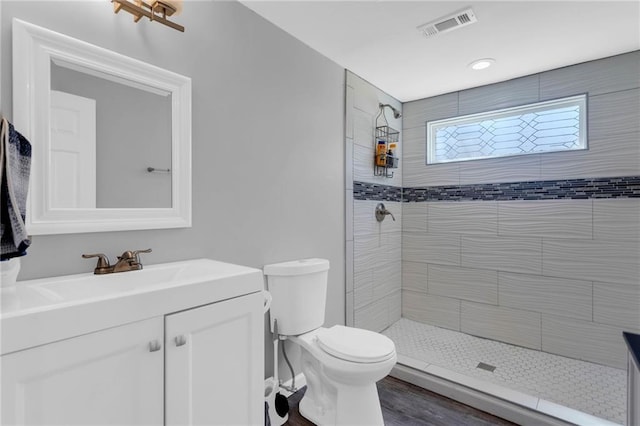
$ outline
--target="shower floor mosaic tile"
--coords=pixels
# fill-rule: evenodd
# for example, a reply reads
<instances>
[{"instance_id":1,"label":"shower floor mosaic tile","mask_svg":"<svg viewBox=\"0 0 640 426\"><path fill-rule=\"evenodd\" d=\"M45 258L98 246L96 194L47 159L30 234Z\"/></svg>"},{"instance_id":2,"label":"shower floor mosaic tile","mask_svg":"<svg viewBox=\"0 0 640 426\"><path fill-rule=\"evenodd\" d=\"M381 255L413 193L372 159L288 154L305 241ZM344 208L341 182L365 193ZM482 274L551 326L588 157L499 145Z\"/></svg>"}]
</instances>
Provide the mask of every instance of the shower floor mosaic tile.
<instances>
[{"instance_id":1,"label":"shower floor mosaic tile","mask_svg":"<svg viewBox=\"0 0 640 426\"><path fill-rule=\"evenodd\" d=\"M619 424L623 424L626 416L626 371L481 338L408 320L403 318L386 329L383 333L395 342L398 354L434 365L471 377L508 388ZM492 372L487 370L485 365L478 368L480 362L497 368Z\"/></svg>"}]
</instances>

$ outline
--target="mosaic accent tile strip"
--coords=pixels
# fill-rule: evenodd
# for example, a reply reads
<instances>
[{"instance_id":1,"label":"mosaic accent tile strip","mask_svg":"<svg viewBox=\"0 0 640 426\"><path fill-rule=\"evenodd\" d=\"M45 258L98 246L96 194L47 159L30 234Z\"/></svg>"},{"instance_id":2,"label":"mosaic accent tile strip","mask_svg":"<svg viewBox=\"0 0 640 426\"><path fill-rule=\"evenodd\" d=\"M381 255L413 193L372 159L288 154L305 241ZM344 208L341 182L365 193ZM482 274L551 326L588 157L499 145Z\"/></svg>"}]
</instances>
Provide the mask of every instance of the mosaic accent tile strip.
<instances>
[{"instance_id":1,"label":"mosaic accent tile strip","mask_svg":"<svg viewBox=\"0 0 640 426\"><path fill-rule=\"evenodd\" d=\"M353 188L353 195L354 199L359 200L393 201L402 201L402 188L393 186L370 183L354 181Z\"/></svg>"},{"instance_id":2,"label":"mosaic accent tile strip","mask_svg":"<svg viewBox=\"0 0 640 426\"><path fill-rule=\"evenodd\" d=\"M622 177L582 179L538 181L452 186L442 186L403 188L403 201L408 202L437 201L498 201L521 200L587 199L596 198L640 198L640 176L626 176Z\"/></svg>"}]
</instances>

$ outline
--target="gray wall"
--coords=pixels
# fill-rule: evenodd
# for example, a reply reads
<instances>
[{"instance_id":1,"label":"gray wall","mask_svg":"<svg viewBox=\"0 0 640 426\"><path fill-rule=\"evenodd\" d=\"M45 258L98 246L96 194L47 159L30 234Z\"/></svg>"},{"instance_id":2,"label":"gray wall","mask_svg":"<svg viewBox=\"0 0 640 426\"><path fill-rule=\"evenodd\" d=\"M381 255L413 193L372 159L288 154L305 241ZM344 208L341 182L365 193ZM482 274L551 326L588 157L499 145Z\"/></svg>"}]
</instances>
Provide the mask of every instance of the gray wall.
<instances>
[{"instance_id":1,"label":"gray wall","mask_svg":"<svg viewBox=\"0 0 640 426\"><path fill-rule=\"evenodd\" d=\"M344 250L344 69L291 37L237 2L186 2L183 14L174 20L186 26L184 34L150 21L134 22L129 14L114 15L111 2L49 2L1 1L2 59L2 112L11 118L11 18L16 17L191 77L193 86L193 227L188 229L160 230L67 235L34 236L32 246L23 261L19 280L92 271L95 262L80 258L81 253L105 252L113 258L124 250L151 247L155 251L142 259L147 264L204 257L261 268L264 264L312 256L328 258L331 263L325 324L344 324L345 293ZM271 370L270 344L267 344L267 371Z\"/></svg>"},{"instance_id":2,"label":"gray wall","mask_svg":"<svg viewBox=\"0 0 640 426\"><path fill-rule=\"evenodd\" d=\"M455 330L536 349L622 368L627 364L621 330L640 331L640 198L625 199L607 199L519 201L421 202L403 203L403 301L402 312L404 317ZM405 187L416 187L640 175L640 52L636 52L550 71L500 83L443 95L404 104L404 122L403 179ZM561 152L433 165L426 165L425 121L434 120L551 99L582 93L588 93L588 151Z\"/></svg>"},{"instance_id":3,"label":"gray wall","mask_svg":"<svg viewBox=\"0 0 640 426\"><path fill-rule=\"evenodd\" d=\"M393 179L374 175L375 132L376 118L379 112L379 103L389 104L402 111L401 103L351 72L347 72L346 103L346 133L345 137L346 157L346 213L347 311L347 324L380 332L401 317L401 235L402 213L401 203L397 201L384 201L385 207L395 215L395 222L388 216L382 223L375 219L375 206L381 201L369 200L355 200L353 196L353 181L398 187L402 187L402 163L395 169ZM402 131L402 118L394 119L391 110L384 108L389 127ZM401 157L403 148L401 131L397 155ZM376 125L384 125L381 118Z\"/></svg>"},{"instance_id":4,"label":"gray wall","mask_svg":"<svg viewBox=\"0 0 640 426\"><path fill-rule=\"evenodd\" d=\"M96 204L98 208L136 208L171 207L171 175L167 173L149 173L146 168L171 169L171 96L164 96L59 66L51 63L51 89L96 100Z\"/></svg>"}]
</instances>

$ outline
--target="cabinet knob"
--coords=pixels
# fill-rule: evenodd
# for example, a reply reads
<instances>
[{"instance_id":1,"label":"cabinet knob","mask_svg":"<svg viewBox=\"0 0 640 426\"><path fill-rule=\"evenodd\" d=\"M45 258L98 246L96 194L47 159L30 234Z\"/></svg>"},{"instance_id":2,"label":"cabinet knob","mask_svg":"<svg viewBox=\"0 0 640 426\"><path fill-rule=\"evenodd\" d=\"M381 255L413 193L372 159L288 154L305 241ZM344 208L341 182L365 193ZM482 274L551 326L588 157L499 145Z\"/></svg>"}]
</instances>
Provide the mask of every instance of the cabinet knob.
<instances>
[{"instance_id":1,"label":"cabinet knob","mask_svg":"<svg viewBox=\"0 0 640 426\"><path fill-rule=\"evenodd\" d=\"M177 347L182 346L186 344L186 338L184 335L180 335L175 337L175 343Z\"/></svg>"},{"instance_id":2,"label":"cabinet knob","mask_svg":"<svg viewBox=\"0 0 640 426\"><path fill-rule=\"evenodd\" d=\"M150 342L149 343L149 351L151 352L155 352L160 350L161 349L161 345L159 341L158 340L154 340Z\"/></svg>"}]
</instances>

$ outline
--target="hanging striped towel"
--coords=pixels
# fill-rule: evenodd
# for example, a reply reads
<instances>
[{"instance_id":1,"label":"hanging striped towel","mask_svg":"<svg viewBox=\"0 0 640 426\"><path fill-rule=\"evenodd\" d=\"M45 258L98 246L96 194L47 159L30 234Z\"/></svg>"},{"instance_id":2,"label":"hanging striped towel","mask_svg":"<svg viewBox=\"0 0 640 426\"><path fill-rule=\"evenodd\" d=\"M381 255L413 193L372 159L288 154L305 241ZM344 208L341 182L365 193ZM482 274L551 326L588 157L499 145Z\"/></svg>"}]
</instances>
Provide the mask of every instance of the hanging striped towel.
<instances>
[{"instance_id":1,"label":"hanging striped towel","mask_svg":"<svg viewBox=\"0 0 640 426\"><path fill-rule=\"evenodd\" d=\"M0 123L0 180L1 184L0 233L0 260L5 260L15 257L24 256L31 242L25 228L26 203L29 181L31 158L31 145L28 140L15 130L13 126L3 117Z\"/></svg>"}]
</instances>

